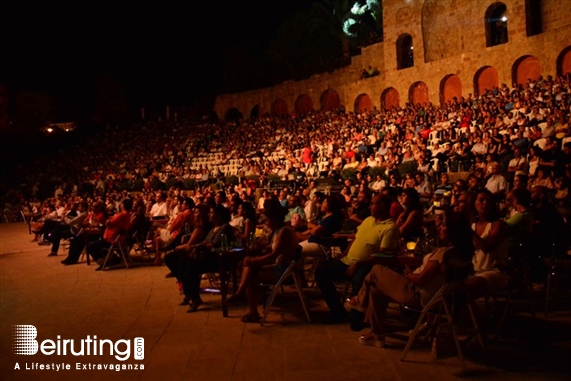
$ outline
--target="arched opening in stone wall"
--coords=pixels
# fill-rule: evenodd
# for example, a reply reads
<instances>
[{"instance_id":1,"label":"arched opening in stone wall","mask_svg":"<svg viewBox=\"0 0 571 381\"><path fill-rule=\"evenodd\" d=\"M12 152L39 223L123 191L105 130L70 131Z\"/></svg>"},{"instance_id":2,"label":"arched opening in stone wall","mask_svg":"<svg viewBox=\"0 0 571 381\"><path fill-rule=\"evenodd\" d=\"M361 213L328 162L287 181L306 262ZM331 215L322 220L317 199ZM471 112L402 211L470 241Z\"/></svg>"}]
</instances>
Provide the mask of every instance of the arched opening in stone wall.
<instances>
[{"instance_id":1,"label":"arched opening in stone wall","mask_svg":"<svg viewBox=\"0 0 571 381\"><path fill-rule=\"evenodd\" d=\"M412 38L411 34L404 33L399 36L396 42L397 69L398 70L415 66L414 65L414 52Z\"/></svg>"},{"instance_id":2,"label":"arched opening in stone wall","mask_svg":"<svg viewBox=\"0 0 571 381\"><path fill-rule=\"evenodd\" d=\"M533 81L538 80L541 74L541 68L539 58L529 55L518 58L515 62L512 67L512 83L525 84L529 80Z\"/></svg>"},{"instance_id":3,"label":"arched opening in stone wall","mask_svg":"<svg viewBox=\"0 0 571 381\"><path fill-rule=\"evenodd\" d=\"M273 104L271 109L271 113L274 115L287 115L288 113L288 109L286 101L282 99L277 99Z\"/></svg>"},{"instance_id":4,"label":"arched opening in stone wall","mask_svg":"<svg viewBox=\"0 0 571 381\"><path fill-rule=\"evenodd\" d=\"M507 43L508 39L507 8L505 4L501 2L495 2L488 7L485 14L486 47L489 47Z\"/></svg>"},{"instance_id":5,"label":"arched opening in stone wall","mask_svg":"<svg viewBox=\"0 0 571 381\"><path fill-rule=\"evenodd\" d=\"M499 78L497 70L493 67L489 66L484 66L475 73L474 78L474 90L475 96L480 96L486 93L486 91L499 87Z\"/></svg>"},{"instance_id":6,"label":"arched opening in stone wall","mask_svg":"<svg viewBox=\"0 0 571 381\"><path fill-rule=\"evenodd\" d=\"M400 97L398 92L394 87L389 87L384 90L381 95L381 108L384 110L389 110L393 108L400 108Z\"/></svg>"},{"instance_id":7,"label":"arched opening in stone wall","mask_svg":"<svg viewBox=\"0 0 571 381\"><path fill-rule=\"evenodd\" d=\"M242 114L237 108L233 107L226 111L224 119L226 121L233 121L238 122L239 120L243 118L243 116Z\"/></svg>"},{"instance_id":8,"label":"arched opening in stone wall","mask_svg":"<svg viewBox=\"0 0 571 381\"><path fill-rule=\"evenodd\" d=\"M409 100L411 104L415 105L419 104L422 105L430 103L429 102L428 87L423 81L419 81L412 84L409 90Z\"/></svg>"},{"instance_id":9,"label":"arched opening in stone wall","mask_svg":"<svg viewBox=\"0 0 571 381\"><path fill-rule=\"evenodd\" d=\"M460 79L457 75L449 74L442 79L440 83L440 100L441 106L443 106L456 98L459 102L462 95L462 84Z\"/></svg>"},{"instance_id":10,"label":"arched opening in stone wall","mask_svg":"<svg viewBox=\"0 0 571 381\"><path fill-rule=\"evenodd\" d=\"M328 89L321 94L320 101L321 110L335 110L341 107L339 94L334 89Z\"/></svg>"},{"instance_id":11,"label":"arched opening in stone wall","mask_svg":"<svg viewBox=\"0 0 571 381\"><path fill-rule=\"evenodd\" d=\"M528 37L536 35L542 33L542 25L541 0L525 0L526 26L526 34Z\"/></svg>"},{"instance_id":12,"label":"arched opening in stone wall","mask_svg":"<svg viewBox=\"0 0 571 381\"><path fill-rule=\"evenodd\" d=\"M250 118L254 119L258 118L260 113L260 109L259 105L255 105L251 110L250 114Z\"/></svg>"},{"instance_id":13,"label":"arched opening in stone wall","mask_svg":"<svg viewBox=\"0 0 571 381\"><path fill-rule=\"evenodd\" d=\"M354 107L354 111L358 113L360 113L366 111L372 111L373 109L373 105L371 97L367 94L363 93L358 96L355 101Z\"/></svg>"},{"instance_id":14,"label":"arched opening in stone wall","mask_svg":"<svg viewBox=\"0 0 571 381\"><path fill-rule=\"evenodd\" d=\"M308 113L314 110L313 103L313 101L310 96L306 94L301 94L297 99L294 106L296 114L299 115L303 115Z\"/></svg>"},{"instance_id":15,"label":"arched opening in stone wall","mask_svg":"<svg viewBox=\"0 0 571 381\"><path fill-rule=\"evenodd\" d=\"M560 75L565 75L569 73L571 73L571 46L569 46L562 50L557 59L557 74Z\"/></svg>"}]
</instances>

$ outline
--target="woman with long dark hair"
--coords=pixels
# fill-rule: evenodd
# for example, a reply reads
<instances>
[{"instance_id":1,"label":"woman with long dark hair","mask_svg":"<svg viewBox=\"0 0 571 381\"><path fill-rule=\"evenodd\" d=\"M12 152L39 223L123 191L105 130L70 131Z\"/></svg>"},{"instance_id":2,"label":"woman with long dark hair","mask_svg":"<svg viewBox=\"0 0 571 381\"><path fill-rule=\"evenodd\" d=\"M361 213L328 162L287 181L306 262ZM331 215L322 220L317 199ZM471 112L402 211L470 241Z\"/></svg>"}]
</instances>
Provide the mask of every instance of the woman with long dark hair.
<instances>
[{"instance_id":1,"label":"woman with long dark hair","mask_svg":"<svg viewBox=\"0 0 571 381\"><path fill-rule=\"evenodd\" d=\"M473 203L472 210L475 215L475 219L472 228L474 232L472 239L475 247L474 260L474 268L476 276L470 280L469 286L474 296L479 295L486 295L491 291L501 289L505 287L507 283L507 276L500 270L505 267L507 263L508 255L506 241L508 234L508 229L506 223L500 219L500 211L494 200L493 194L488 189L481 189L476 194Z\"/></svg>"},{"instance_id":2,"label":"woman with long dark hair","mask_svg":"<svg viewBox=\"0 0 571 381\"><path fill-rule=\"evenodd\" d=\"M213 227L211 228L203 241L195 245L191 245L192 254L187 263L182 276L182 288L185 296L183 302L190 305L188 312L195 312L202 303L199 293L202 274L213 272L218 272L220 268L219 256L216 249L220 249L225 239L228 243L234 240L234 230L229 224L231 216L229 209L219 204L210 208L209 217Z\"/></svg>"},{"instance_id":3,"label":"woman with long dark hair","mask_svg":"<svg viewBox=\"0 0 571 381\"><path fill-rule=\"evenodd\" d=\"M472 242L472 232L469 222L465 214L455 212L444 216L438 225L439 238L444 245L424 257L422 265L413 272L406 271L402 274L382 265L375 265L367 276L358 294L347 301L345 305L347 309L354 309L365 313L365 322L371 325L371 331L358 339L362 345L384 347L384 322L389 302L411 305L425 306L446 281L446 275L451 266L464 272L466 276L471 272L474 249Z\"/></svg>"},{"instance_id":4,"label":"woman with long dark hair","mask_svg":"<svg viewBox=\"0 0 571 381\"><path fill-rule=\"evenodd\" d=\"M400 202L405 210L401 213L396 222L400 232L401 237L406 241L413 240L421 236L423 232L423 210L419 195L417 190L413 188L405 188L400 195Z\"/></svg>"},{"instance_id":5,"label":"woman with long dark hair","mask_svg":"<svg viewBox=\"0 0 571 381\"><path fill-rule=\"evenodd\" d=\"M247 256L243 261L243 267L241 279L237 293L228 298L227 302L230 303L246 295L248 300L249 308L249 312L240 320L243 322L260 322L260 317L257 306L260 295L259 283L276 282L283 273L294 258L298 249L298 243L294 229L283 221L287 211L276 199L267 199L264 205L264 214L266 218L266 223L271 232L269 243L267 247L263 249L261 253L255 252L253 256Z\"/></svg>"}]
</instances>

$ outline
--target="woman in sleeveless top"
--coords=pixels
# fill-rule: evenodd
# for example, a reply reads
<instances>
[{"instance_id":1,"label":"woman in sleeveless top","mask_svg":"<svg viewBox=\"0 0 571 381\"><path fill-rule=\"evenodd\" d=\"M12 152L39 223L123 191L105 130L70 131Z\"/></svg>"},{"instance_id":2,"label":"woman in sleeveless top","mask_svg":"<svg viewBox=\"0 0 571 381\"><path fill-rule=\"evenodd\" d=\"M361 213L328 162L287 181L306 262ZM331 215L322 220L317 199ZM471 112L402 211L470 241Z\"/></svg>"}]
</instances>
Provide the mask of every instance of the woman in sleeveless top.
<instances>
[{"instance_id":1,"label":"woman in sleeveless top","mask_svg":"<svg viewBox=\"0 0 571 381\"><path fill-rule=\"evenodd\" d=\"M474 210L476 214L476 221L471 225L474 232L473 240L475 248L473 263L475 272L475 276L469 280L469 288L473 291L474 295L482 296L494 291L504 288L507 284L507 276L501 271L506 265L508 256L506 243L507 233L508 232L506 223L499 219L499 210L490 191L484 189L477 192L474 202Z\"/></svg>"},{"instance_id":2,"label":"woman in sleeveless top","mask_svg":"<svg viewBox=\"0 0 571 381\"><path fill-rule=\"evenodd\" d=\"M474 247L470 239L472 233L468 219L463 213L454 212L444 216L438 226L438 233L440 240L444 245L424 257L422 265L412 272L407 269L401 274L381 265L375 265L367 276L357 296L349 298L344 306L348 309L354 309L363 312L365 322L371 326L371 331L359 338L359 344L380 347L384 347L385 319L389 302L394 302L408 305L425 306L447 280L447 276L453 273L452 269L456 270L456 279L464 278L471 272Z\"/></svg>"},{"instance_id":3,"label":"woman in sleeveless top","mask_svg":"<svg viewBox=\"0 0 571 381\"><path fill-rule=\"evenodd\" d=\"M276 282L291 263L298 250L298 242L295 231L292 227L285 224L284 220L287 210L281 205L277 199L274 198L265 200L264 207L264 214L267 219L267 225L272 232L270 243L267 248L258 255L247 256L244 260L242 274L240 284L235 294L228 298L227 302L230 303L241 299L244 295L248 297L249 311L241 320L243 322L259 322L261 318L258 311L258 300L260 295L259 284L264 283Z\"/></svg>"},{"instance_id":4,"label":"woman in sleeveless top","mask_svg":"<svg viewBox=\"0 0 571 381\"><path fill-rule=\"evenodd\" d=\"M401 236L405 242L415 240L423 235L423 221L422 206L420 202L420 198L417 190L413 188L408 188L403 190L401 196L401 203L405 209L398 218L396 222Z\"/></svg>"}]
</instances>

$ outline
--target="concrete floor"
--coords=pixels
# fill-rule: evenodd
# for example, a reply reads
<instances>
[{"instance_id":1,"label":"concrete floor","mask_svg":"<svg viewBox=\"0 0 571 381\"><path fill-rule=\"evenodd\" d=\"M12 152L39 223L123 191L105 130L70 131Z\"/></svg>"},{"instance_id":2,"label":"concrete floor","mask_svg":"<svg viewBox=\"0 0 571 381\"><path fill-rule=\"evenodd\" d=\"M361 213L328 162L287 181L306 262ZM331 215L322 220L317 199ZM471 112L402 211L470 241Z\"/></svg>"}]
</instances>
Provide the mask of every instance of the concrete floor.
<instances>
[{"instance_id":1,"label":"concrete floor","mask_svg":"<svg viewBox=\"0 0 571 381\"><path fill-rule=\"evenodd\" d=\"M315 290L307 290L310 312L315 323L308 324L294 296L281 295L269 316L267 326L241 323L239 319L245 312L245 306L230 307L230 317L222 318L219 294L204 294L205 305L195 313L186 313L186 307L177 306L181 299L174 280L165 278L167 268L147 266L95 272L95 265L64 266L59 263L65 256L46 257L51 248L30 242L32 237L23 223L1 223L0 228L0 331L1 337L0 376L1 380L88 380L101 378L151 380L354 380L452 380L468 376L496 380L568 380L571 373L571 307L554 300L552 312L547 320L541 313L534 319L526 312L509 315L503 335L499 340L488 342L486 352L470 345L465 351L468 370L463 376L458 358L453 355L433 361L429 345L415 345L406 362L399 361L404 345L408 328L406 319L398 324L402 332L389 338L390 348L363 347L357 341L359 334L350 330L347 324L325 325L317 322L327 309ZM101 356L46 355L39 353L31 356L17 355L13 349L13 325L29 324L37 327L37 341L64 339L82 340L95 335L100 339L133 341L135 337L144 337L144 360L134 360L133 355L123 363L143 365L145 370L75 370L75 364L124 364L108 354ZM71 370L43 370L27 369L36 364L70 364ZM17 362L21 369L14 369Z\"/></svg>"}]
</instances>

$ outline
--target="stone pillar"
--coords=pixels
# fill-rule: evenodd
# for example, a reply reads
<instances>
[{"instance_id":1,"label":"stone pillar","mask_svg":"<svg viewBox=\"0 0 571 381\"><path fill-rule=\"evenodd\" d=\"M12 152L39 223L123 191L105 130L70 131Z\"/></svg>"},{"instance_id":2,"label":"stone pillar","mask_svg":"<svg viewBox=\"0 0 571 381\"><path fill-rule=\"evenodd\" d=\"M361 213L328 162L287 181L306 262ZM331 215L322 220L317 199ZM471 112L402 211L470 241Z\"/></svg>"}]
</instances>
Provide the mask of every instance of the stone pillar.
<instances>
[{"instance_id":1,"label":"stone pillar","mask_svg":"<svg viewBox=\"0 0 571 381\"><path fill-rule=\"evenodd\" d=\"M170 118L170 106L166 106L166 119L169 120Z\"/></svg>"},{"instance_id":2,"label":"stone pillar","mask_svg":"<svg viewBox=\"0 0 571 381\"><path fill-rule=\"evenodd\" d=\"M145 118L145 109L143 106L141 109L141 119L144 120Z\"/></svg>"}]
</instances>

